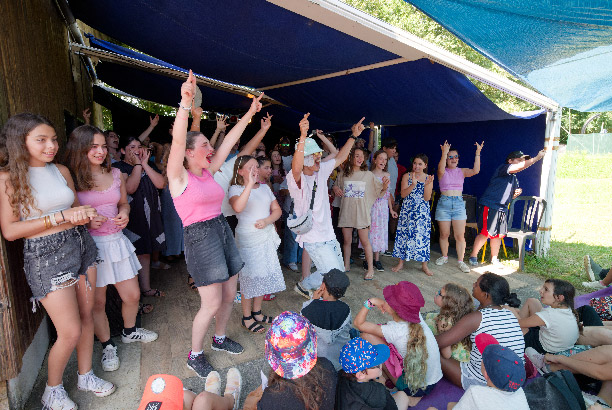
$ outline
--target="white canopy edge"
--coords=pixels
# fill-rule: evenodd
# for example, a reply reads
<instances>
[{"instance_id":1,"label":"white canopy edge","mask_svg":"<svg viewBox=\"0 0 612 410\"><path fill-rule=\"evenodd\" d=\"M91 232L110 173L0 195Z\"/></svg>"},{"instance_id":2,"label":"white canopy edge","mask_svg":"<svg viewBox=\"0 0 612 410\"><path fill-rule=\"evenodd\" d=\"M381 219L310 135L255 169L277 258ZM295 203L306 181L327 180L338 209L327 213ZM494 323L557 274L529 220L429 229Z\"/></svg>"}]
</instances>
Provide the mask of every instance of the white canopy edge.
<instances>
[{"instance_id":1,"label":"white canopy edge","mask_svg":"<svg viewBox=\"0 0 612 410\"><path fill-rule=\"evenodd\" d=\"M554 111L559 110L559 104L547 97L490 71L407 32L382 21L338 0L266 0L271 3L385 50L411 61L426 58L501 90L523 100L548 110Z\"/></svg>"}]
</instances>

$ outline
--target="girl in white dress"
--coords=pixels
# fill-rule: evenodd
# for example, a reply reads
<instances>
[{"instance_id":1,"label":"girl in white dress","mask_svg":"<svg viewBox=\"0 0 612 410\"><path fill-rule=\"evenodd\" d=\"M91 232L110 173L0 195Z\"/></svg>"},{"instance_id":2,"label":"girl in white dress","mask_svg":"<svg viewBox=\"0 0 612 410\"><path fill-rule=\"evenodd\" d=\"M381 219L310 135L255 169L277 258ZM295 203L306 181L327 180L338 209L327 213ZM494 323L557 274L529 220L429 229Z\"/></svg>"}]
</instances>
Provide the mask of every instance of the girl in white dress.
<instances>
[{"instance_id":1,"label":"girl in white dress","mask_svg":"<svg viewBox=\"0 0 612 410\"><path fill-rule=\"evenodd\" d=\"M257 183L258 177L258 164L255 158L246 155L237 158L228 196L230 204L237 214L238 222L235 234L236 244L245 265L240 274L240 285L242 296L241 300L243 313L242 325L254 334L266 331L260 323L272 323L273 318L262 314L261 307L264 295L279 292L285 289L285 284L277 254L280 239L274 228L274 222L280 218L282 211L268 185Z\"/></svg>"}]
</instances>

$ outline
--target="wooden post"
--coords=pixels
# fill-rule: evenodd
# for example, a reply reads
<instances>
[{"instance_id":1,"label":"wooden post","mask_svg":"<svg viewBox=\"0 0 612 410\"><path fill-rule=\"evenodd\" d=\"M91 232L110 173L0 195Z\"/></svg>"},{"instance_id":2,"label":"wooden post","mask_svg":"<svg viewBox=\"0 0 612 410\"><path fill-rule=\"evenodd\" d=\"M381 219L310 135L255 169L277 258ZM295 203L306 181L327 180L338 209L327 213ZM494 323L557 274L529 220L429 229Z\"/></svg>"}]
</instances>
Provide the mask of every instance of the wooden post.
<instances>
[{"instance_id":1,"label":"wooden post","mask_svg":"<svg viewBox=\"0 0 612 410\"><path fill-rule=\"evenodd\" d=\"M546 256L550 248L555 187L556 171L559 145L561 117L560 119L561 109L547 112L547 120L545 136L545 145L547 152L543 160L540 190L540 196L546 200L547 206L544 213L538 230L535 249L538 256Z\"/></svg>"}]
</instances>

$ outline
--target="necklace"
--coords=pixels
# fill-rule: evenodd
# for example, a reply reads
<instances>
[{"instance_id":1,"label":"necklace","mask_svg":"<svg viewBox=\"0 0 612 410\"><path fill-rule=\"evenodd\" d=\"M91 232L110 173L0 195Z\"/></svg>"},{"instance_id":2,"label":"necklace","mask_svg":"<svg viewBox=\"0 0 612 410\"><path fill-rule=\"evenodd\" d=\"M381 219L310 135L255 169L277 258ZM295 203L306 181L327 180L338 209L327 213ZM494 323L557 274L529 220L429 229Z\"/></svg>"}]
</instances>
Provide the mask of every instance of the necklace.
<instances>
[{"instance_id":1,"label":"necklace","mask_svg":"<svg viewBox=\"0 0 612 410\"><path fill-rule=\"evenodd\" d=\"M493 303L492 303L488 305L483 307L479 307L478 311L479 310L480 310L488 308L495 306L499 306L498 307L500 306Z\"/></svg>"}]
</instances>

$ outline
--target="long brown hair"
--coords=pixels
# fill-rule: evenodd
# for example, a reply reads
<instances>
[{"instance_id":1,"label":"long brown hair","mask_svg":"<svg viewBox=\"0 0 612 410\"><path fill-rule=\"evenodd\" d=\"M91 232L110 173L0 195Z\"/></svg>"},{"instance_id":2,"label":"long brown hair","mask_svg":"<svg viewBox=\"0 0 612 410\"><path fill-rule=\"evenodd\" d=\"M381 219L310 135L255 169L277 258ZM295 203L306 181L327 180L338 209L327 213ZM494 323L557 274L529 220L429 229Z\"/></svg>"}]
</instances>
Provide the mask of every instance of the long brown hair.
<instances>
[{"instance_id":1,"label":"long brown hair","mask_svg":"<svg viewBox=\"0 0 612 410\"><path fill-rule=\"evenodd\" d=\"M282 377L271 370L268 384L271 389L281 392L288 389L303 403L305 410L319 410L325 395L325 386L330 376L328 370L322 367L318 362L307 374L297 379L290 380Z\"/></svg>"},{"instance_id":2,"label":"long brown hair","mask_svg":"<svg viewBox=\"0 0 612 410\"><path fill-rule=\"evenodd\" d=\"M235 162L233 174L232 178L230 182L230 186L233 185L240 185L244 186L244 179L238 172L238 170L243 168L251 159L256 159L252 156L248 155L242 155L237 158Z\"/></svg>"},{"instance_id":3,"label":"long brown hair","mask_svg":"<svg viewBox=\"0 0 612 410\"><path fill-rule=\"evenodd\" d=\"M387 162L384 167L383 172L387 172L388 170L388 159L389 159L388 155L383 149L376 151L373 155L372 160L370 166L370 170L373 171L376 167L376 160L379 155L383 154L387 155Z\"/></svg>"},{"instance_id":4,"label":"long brown hair","mask_svg":"<svg viewBox=\"0 0 612 410\"><path fill-rule=\"evenodd\" d=\"M40 115L29 113L23 113L12 116L3 127L0 133L0 171L8 172L9 176L5 186L5 191L9 197L9 201L13 211L14 216L19 217L21 212L24 218L28 218L31 208L40 211L36 206L35 198L33 197L29 181L29 163L30 155L26 145L26 137L33 129L40 125L47 125L54 128L53 124L45 117Z\"/></svg>"},{"instance_id":5,"label":"long brown hair","mask_svg":"<svg viewBox=\"0 0 612 410\"><path fill-rule=\"evenodd\" d=\"M89 125L83 125L74 129L69 137L64 156L64 164L68 167L72 174L76 191L87 191L92 190L95 186L91 170L91 165L88 156L95 135L98 134L104 136L103 132L95 126ZM111 167L110 155L107 154L103 164L101 164L103 170L110 171Z\"/></svg>"},{"instance_id":6,"label":"long brown hair","mask_svg":"<svg viewBox=\"0 0 612 410\"><path fill-rule=\"evenodd\" d=\"M455 283L448 283L442 287L445 291L445 295L441 296L442 300L440 311L435 320L436 327L440 330L442 324L453 326L462 318L469 313L474 311L473 301L467 289ZM454 349L461 342L469 351L473 345L471 345L470 334L461 341L451 346Z\"/></svg>"},{"instance_id":7,"label":"long brown hair","mask_svg":"<svg viewBox=\"0 0 612 410\"><path fill-rule=\"evenodd\" d=\"M201 132L199 131L188 131L186 135L186 143L185 150L189 149L193 150L195 147L195 142L196 140L200 135L203 136L205 135ZM184 168L188 170L188 163L186 155L185 155L183 163Z\"/></svg>"},{"instance_id":8,"label":"long brown hair","mask_svg":"<svg viewBox=\"0 0 612 410\"><path fill-rule=\"evenodd\" d=\"M367 171L367 163L365 156L365 150L361 148L353 148L350 152L350 153L347 160L343 165L343 172L345 177L350 176L353 172L353 165L355 157L355 152L359 150L363 153L364 157L364 162L361 164L360 169L362 171Z\"/></svg>"}]
</instances>

